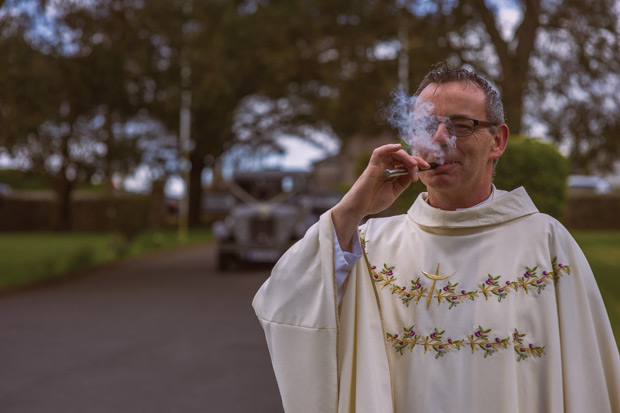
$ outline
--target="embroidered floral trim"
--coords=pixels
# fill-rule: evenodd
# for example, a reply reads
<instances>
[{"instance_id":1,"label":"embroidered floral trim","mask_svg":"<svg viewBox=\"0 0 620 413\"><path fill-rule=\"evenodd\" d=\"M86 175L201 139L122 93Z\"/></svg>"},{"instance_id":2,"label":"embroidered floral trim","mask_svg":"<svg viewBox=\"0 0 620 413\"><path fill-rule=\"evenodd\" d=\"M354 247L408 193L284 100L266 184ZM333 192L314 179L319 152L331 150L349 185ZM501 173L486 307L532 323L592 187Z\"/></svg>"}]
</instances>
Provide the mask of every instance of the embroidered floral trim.
<instances>
[{"instance_id":1,"label":"embroidered floral trim","mask_svg":"<svg viewBox=\"0 0 620 413\"><path fill-rule=\"evenodd\" d=\"M362 247L363 251L366 251L366 246L368 242L365 237L365 233L360 230L358 230L361 247Z\"/></svg>"},{"instance_id":2,"label":"embroidered floral trim","mask_svg":"<svg viewBox=\"0 0 620 413\"><path fill-rule=\"evenodd\" d=\"M520 333L516 328L510 337L497 337L491 338L489 334L492 329L485 329L480 326L471 334L467 334L466 338L454 340L448 337L444 339L445 330L439 331L436 327L430 335L424 335L418 334L415 330L413 325L409 328L404 327L402 336L398 334L386 333L386 339L399 354L403 355L403 351L408 348L412 352L416 346L420 346L424 348L424 355L429 351L433 351L435 355L435 359L442 357L450 351L458 351L465 347L469 346L473 355L477 351L482 351L484 358L504 349L513 348L516 354L517 362L531 357L541 357L544 353L544 346L536 346L531 343L526 345L524 342L525 333Z\"/></svg>"},{"instance_id":3,"label":"embroidered floral trim","mask_svg":"<svg viewBox=\"0 0 620 413\"><path fill-rule=\"evenodd\" d=\"M427 298L430 293L437 302L438 306L444 303L448 303L450 309L468 300L473 301L477 298L482 296L487 300L492 297L497 297L499 303L510 293L522 290L527 294L531 290L536 291L539 295L550 282L557 283L560 277L566 274L570 274L570 266L557 262L557 256L552 261L552 271L544 271L539 275L538 266L526 267L526 272L515 281L500 282L501 276L493 276L489 274L485 280L479 284L477 289L469 291L456 289L459 283L448 282L441 288L430 291L421 284L420 277L412 281L410 287L398 285L393 270L396 267L385 264L379 272L376 266L371 266L371 272L373 279L383 289L388 286L392 293L397 295L407 307L412 301L417 304L423 298Z\"/></svg>"}]
</instances>

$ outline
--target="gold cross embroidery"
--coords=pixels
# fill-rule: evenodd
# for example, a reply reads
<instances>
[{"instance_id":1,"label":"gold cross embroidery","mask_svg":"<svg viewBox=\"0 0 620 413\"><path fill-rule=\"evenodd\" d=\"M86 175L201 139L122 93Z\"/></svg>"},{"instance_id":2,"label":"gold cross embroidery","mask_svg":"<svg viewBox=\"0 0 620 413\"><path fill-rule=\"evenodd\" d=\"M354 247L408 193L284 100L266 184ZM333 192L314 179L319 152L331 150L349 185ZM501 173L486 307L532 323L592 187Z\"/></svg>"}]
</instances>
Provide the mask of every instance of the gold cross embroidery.
<instances>
[{"instance_id":1,"label":"gold cross embroidery","mask_svg":"<svg viewBox=\"0 0 620 413\"><path fill-rule=\"evenodd\" d=\"M435 285L437 280L442 280L452 276L452 275L456 274L454 273L447 275L439 275L439 262L436 270L436 274L432 274L428 273L421 269L420 270L424 275L432 280L432 282L429 290L427 302L427 310L430 306L430 304L433 294Z\"/></svg>"}]
</instances>

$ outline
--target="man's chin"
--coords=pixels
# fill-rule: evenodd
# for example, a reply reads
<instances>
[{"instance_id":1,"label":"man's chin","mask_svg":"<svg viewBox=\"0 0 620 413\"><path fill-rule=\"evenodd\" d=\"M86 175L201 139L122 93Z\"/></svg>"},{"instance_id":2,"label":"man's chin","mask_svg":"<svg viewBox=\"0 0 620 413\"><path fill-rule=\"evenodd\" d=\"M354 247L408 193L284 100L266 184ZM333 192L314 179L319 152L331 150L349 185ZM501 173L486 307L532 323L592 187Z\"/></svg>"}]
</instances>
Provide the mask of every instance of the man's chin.
<instances>
[{"instance_id":1,"label":"man's chin","mask_svg":"<svg viewBox=\"0 0 620 413\"><path fill-rule=\"evenodd\" d=\"M420 179L422 183L426 186L429 192L434 190L441 191L448 191L452 190L457 189L459 185L456 181L453 176L445 173L434 173L432 176L428 175L420 174Z\"/></svg>"}]
</instances>

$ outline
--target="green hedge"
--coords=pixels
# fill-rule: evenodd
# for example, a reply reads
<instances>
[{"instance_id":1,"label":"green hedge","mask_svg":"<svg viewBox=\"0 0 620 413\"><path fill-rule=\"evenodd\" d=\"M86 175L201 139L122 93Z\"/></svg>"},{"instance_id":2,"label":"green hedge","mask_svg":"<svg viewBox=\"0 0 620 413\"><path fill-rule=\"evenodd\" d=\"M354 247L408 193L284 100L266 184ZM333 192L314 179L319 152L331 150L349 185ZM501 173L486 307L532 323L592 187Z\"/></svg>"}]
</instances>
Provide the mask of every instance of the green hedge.
<instances>
[{"instance_id":1,"label":"green hedge","mask_svg":"<svg viewBox=\"0 0 620 413\"><path fill-rule=\"evenodd\" d=\"M569 172L568 160L560 154L556 147L539 139L516 136L511 136L506 151L500 159L496 169L496 175L494 181L496 187L500 189L511 190L521 186L525 188L539 210L561 220L566 204L567 190L567 179Z\"/></svg>"},{"instance_id":2,"label":"green hedge","mask_svg":"<svg viewBox=\"0 0 620 413\"><path fill-rule=\"evenodd\" d=\"M37 174L33 172L22 170L4 169L0 169L0 183L8 184L12 189L21 190L50 189L50 185L41 174Z\"/></svg>"}]
</instances>

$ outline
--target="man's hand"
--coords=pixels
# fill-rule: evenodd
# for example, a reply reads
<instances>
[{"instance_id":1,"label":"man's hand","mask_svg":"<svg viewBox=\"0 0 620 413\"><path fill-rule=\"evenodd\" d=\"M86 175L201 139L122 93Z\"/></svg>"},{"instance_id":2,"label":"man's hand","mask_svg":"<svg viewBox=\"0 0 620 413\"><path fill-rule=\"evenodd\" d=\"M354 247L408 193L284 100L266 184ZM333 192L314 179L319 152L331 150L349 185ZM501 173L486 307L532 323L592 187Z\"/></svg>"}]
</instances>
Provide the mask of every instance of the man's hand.
<instances>
[{"instance_id":1,"label":"man's hand","mask_svg":"<svg viewBox=\"0 0 620 413\"><path fill-rule=\"evenodd\" d=\"M353 237L362 218L368 215L380 212L389 207L404 190L414 181L418 181L418 170L431 168L429 164L421 158L409 155L399 144L388 144L375 149L366 169L343 198L332 210L332 218L339 243L344 251L351 251ZM384 174L385 169L406 167L410 173L393 178L386 178Z\"/></svg>"}]
</instances>

